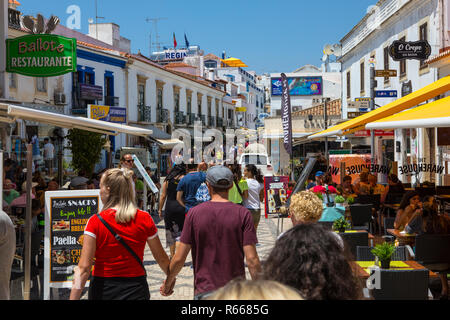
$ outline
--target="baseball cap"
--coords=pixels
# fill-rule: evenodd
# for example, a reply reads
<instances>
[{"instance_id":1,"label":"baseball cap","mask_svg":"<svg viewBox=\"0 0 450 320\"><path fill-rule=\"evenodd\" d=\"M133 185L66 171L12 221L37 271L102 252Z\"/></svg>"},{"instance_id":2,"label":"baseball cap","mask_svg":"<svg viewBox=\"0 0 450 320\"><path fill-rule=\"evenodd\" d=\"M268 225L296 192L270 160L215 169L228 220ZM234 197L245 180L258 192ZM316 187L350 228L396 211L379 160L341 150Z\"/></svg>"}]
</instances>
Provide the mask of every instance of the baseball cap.
<instances>
[{"instance_id":1,"label":"baseball cap","mask_svg":"<svg viewBox=\"0 0 450 320\"><path fill-rule=\"evenodd\" d=\"M233 186L233 174L230 169L224 166L214 166L209 169L208 170L206 174L206 180L212 187L227 189Z\"/></svg>"},{"instance_id":2,"label":"baseball cap","mask_svg":"<svg viewBox=\"0 0 450 320\"><path fill-rule=\"evenodd\" d=\"M27 182L25 180L22 185L22 190L25 191L27 186ZM32 188L37 186L40 185L36 182L32 182Z\"/></svg>"},{"instance_id":3,"label":"baseball cap","mask_svg":"<svg viewBox=\"0 0 450 320\"><path fill-rule=\"evenodd\" d=\"M77 187L87 184L87 181L90 180L84 177L78 176L72 179L70 183L70 187L74 188Z\"/></svg>"},{"instance_id":4,"label":"baseball cap","mask_svg":"<svg viewBox=\"0 0 450 320\"><path fill-rule=\"evenodd\" d=\"M324 175L324 172L320 171L317 171L315 175L317 178L317 176L321 176Z\"/></svg>"}]
</instances>

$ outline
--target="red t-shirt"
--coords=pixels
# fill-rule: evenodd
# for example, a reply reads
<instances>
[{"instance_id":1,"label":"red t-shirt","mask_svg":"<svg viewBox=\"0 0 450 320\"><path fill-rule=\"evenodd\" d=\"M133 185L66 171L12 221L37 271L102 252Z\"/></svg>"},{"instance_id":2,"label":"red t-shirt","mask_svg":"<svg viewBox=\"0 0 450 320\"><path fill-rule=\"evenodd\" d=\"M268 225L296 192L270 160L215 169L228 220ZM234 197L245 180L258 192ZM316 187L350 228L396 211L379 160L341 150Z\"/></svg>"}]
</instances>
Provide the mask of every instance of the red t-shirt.
<instances>
[{"instance_id":1,"label":"red t-shirt","mask_svg":"<svg viewBox=\"0 0 450 320\"><path fill-rule=\"evenodd\" d=\"M83 234L96 238L96 246L95 263L93 275L99 277L137 277L145 275L145 273L141 266L131 254L127 251L123 245L118 242L107 228L103 224L95 214L88 221ZM147 240L156 237L158 233L156 226L149 213L139 210L136 212L135 219L125 224L120 224L115 221L116 209L109 209L99 213L102 217L112 228L116 233L120 235L123 239L142 261Z\"/></svg>"},{"instance_id":2,"label":"red t-shirt","mask_svg":"<svg viewBox=\"0 0 450 320\"><path fill-rule=\"evenodd\" d=\"M312 191L315 193L323 193L325 194L327 192L325 186L316 186L312 188ZM328 188L328 192L331 193L337 193L337 191L335 187L329 185Z\"/></svg>"},{"instance_id":3,"label":"red t-shirt","mask_svg":"<svg viewBox=\"0 0 450 320\"><path fill-rule=\"evenodd\" d=\"M223 286L236 277L245 277L244 253L243 247L247 245L252 245L257 243L257 238L251 214L245 207L229 202L219 202L207 201L190 209L185 221L184 227L181 235L180 242L191 245L194 270L194 294L212 291L217 289Z\"/></svg>"}]
</instances>

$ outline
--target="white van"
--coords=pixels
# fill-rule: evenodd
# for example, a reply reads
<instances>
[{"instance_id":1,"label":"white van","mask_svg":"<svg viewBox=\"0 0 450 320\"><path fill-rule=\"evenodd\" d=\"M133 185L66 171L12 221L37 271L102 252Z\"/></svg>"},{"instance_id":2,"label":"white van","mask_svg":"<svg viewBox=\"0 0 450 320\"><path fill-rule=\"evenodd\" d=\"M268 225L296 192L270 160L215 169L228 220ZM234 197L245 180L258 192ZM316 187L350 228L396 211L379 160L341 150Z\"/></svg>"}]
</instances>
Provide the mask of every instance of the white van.
<instances>
[{"instance_id":1,"label":"white van","mask_svg":"<svg viewBox=\"0 0 450 320\"><path fill-rule=\"evenodd\" d=\"M243 153L240 158L238 163L242 166L242 172L244 168L247 164L253 164L259 169L260 169L263 176L273 176L273 168L270 162L270 160L267 154L261 153Z\"/></svg>"}]
</instances>

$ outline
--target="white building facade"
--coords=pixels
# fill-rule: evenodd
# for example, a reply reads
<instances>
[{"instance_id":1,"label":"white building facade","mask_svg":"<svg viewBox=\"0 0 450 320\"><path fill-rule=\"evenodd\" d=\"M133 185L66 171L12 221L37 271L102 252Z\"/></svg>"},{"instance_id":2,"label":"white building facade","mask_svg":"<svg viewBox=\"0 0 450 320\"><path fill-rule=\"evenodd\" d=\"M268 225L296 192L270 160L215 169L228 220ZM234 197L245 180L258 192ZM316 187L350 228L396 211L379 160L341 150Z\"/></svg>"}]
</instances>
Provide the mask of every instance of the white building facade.
<instances>
[{"instance_id":1,"label":"white building facade","mask_svg":"<svg viewBox=\"0 0 450 320\"><path fill-rule=\"evenodd\" d=\"M381 0L376 5L341 41L342 49L342 55L339 60L342 64L342 107L343 117L347 118L348 112L359 112L349 107L349 103L361 97L365 98L370 97L370 60L375 61L375 70L397 70L397 77L376 78L377 82L376 90L396 90L398 98L375 98L376 107L385 105L399 98L423 87L437 80L438 76L436 69L418 60L412 60L394 61L389 54L389 46L396 40L410 41L427 40L432 49L432 56L439 50L441 39L439 27L441 18L440 1L436 0ZM433 147L435 138L434 129L415 129L405 130L395 130L395 139L383 142L381 138L376 140L376 163L385 164L390 161L395 161L398 165L418 162L435 163ZM399 178L405 182L416 183L416 177L410 177L402 176L399 172ZM421 177L422 181L435 179L429 175ZM392 159L386 159L386 153L392 154Z\"/></svg>"}]
</instances>

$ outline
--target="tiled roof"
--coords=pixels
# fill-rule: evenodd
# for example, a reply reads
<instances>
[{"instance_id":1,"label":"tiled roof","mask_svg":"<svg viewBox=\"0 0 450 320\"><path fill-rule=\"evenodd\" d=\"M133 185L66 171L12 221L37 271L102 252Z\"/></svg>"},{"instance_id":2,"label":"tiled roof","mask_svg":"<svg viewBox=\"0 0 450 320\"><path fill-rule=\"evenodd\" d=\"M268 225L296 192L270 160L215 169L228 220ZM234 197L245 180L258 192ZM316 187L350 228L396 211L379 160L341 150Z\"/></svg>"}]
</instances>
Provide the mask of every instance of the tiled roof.
<instances>
[{"instance_id":1,"label":"tiled roof","mask_svg":"<svg viewBox=\"0 0 450 320\"><path fill-rule=\"evenodd\" d=\"M174 63L170 63L164 66L166 68L177 68L181 67L186 68L186 67L191 68L195 68L196 70L196 67L182 62L172 62Z\"/></svg>"},{"instance_id":2,"label":"tiled roof","mask_svg":"<svg viewBox=\"0 0 450 320\"><path fill-rule=\"evenodd\" d=\"M204 60L221 60L220 58L215 55L211 53L209 54L208 54L204 56Z\"/></svg>"},{"instance_id":3,"label":"tiled roof","mask_svg":"<svg viewBox=\"0 0 450 320\"><path fill-rule=\"evenodd\" d=\"M446 47L446 48L441 49L439 54L434 56L435 57L430 57L429 59L425 60L425 64L430 64L438 61L446 57L450 56L450 47Z\"/></svg>"}]
</instances>

